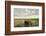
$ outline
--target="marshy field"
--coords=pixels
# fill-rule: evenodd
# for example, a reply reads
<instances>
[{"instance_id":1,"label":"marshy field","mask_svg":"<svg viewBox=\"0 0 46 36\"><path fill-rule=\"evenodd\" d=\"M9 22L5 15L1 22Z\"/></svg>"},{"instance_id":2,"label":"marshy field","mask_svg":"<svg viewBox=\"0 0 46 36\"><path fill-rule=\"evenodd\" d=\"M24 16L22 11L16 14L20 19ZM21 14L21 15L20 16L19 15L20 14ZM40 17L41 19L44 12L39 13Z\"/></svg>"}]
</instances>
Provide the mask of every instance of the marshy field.
<instances>
[{"instance_id":1,"label":"marshy field","mask_svg":"<svg viewBox=\"0 0 46 36\"><path fill-rule=\"evenodd\" d=\"M39 26L39 19L14 19L14 27L34 27Z\"/></svg>"}]
</instances>

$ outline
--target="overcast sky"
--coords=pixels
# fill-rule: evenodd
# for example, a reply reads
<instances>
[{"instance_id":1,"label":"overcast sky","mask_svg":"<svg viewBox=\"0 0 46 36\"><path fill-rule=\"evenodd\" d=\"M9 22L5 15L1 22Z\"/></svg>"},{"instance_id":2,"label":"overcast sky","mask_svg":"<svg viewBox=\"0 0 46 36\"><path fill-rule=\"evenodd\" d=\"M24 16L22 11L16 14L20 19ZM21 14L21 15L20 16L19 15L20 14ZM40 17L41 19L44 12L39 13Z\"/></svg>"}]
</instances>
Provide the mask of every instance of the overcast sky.
<instances>
[{"instance_id":1,"label":"overcast sky","mask_svg":"<svg viewBox=\"0 0 46 36\"><path fill-rule=\"evenodd\" d=\"M21 17L32 16L37 15L35 16L39 16L39 9L35 9L27 8L14 8L14 16Z\"/></svg>"}]
</instances>

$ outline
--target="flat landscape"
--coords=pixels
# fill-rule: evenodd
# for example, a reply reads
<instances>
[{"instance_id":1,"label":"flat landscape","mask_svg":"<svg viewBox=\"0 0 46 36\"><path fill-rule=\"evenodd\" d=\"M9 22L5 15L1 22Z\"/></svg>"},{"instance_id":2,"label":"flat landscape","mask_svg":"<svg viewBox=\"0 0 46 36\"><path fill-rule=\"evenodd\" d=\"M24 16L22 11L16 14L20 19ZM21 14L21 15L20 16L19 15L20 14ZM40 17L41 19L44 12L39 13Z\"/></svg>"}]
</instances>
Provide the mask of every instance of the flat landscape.
<instances>
[{"instance_id":1,"label":"flat landscape","mask_svg":"<svg viewBox=\"0 0 46 36\"><path fill-rule=\"evenodd\" d=\"M39 26L39 9L27 8L14 8L14 27L34 27Z\"/></svg>"},{"instance_id":2,"label":"flat landscape","mask_svg":"<svg viewBox=\"0 0 46 36\"><path fill-rule=\"evenodd\" d=\"M39 19L14 19L14 27L34 27L39 26Z\"/></svg>"}]
</instances>

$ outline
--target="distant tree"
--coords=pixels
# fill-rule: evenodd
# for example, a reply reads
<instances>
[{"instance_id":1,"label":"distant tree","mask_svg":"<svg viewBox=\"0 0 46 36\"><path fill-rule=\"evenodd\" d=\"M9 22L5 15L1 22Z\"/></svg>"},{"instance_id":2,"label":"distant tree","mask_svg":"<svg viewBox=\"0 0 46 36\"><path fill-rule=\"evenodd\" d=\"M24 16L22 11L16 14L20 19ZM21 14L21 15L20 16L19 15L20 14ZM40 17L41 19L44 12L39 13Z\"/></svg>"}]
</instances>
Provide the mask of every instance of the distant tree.
<instances>
[{"instance_id":1,"label":"distant tree","mask_svg":"<svg viewBox=\"0 0 46 36\"><path fill-rule=\"evenodd\" d=\"M29 22L27 21L25 21L24 24L25 27L28 27L29 26Z\"/></svg>"},{"instance_id":2,"label":"distant tree","mask_svg":"<svg viewBox=\"0 0 46 36\"><path fill-rule=\"evenodd\" d=\"M25 21L24 24L25 27L29 27L32 26L32 22L30 21Z\"/></svg>"}]
</instances>

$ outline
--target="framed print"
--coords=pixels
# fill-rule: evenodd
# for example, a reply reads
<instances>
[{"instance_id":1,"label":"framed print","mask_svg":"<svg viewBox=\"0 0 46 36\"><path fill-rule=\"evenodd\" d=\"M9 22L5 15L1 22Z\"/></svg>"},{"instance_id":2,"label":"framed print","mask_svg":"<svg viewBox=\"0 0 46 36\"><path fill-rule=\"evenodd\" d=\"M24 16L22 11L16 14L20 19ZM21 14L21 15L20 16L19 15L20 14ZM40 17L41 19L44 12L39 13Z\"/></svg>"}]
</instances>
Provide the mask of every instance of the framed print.
<instances>
[{"instance_id":1,"label":"framed print","mask_svg":"<svg viewBox=\"0 0 46 36\"><path fill-rule=\"evenodd\" d=\"M40 33L44 33L45 31L45 15L44 11L45 13L45 8L44 3L40 3L32 2L26 2L14 1L5 1L5 34L8 35L13 35L17 34L15 35L20 34L27 34Z\"/></svg>"}]
</instances>

